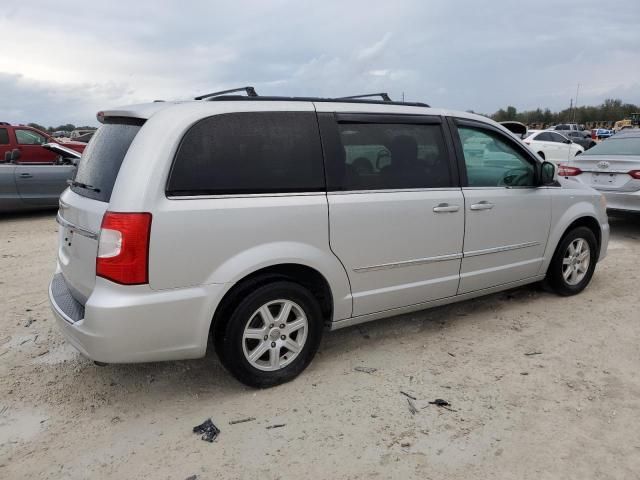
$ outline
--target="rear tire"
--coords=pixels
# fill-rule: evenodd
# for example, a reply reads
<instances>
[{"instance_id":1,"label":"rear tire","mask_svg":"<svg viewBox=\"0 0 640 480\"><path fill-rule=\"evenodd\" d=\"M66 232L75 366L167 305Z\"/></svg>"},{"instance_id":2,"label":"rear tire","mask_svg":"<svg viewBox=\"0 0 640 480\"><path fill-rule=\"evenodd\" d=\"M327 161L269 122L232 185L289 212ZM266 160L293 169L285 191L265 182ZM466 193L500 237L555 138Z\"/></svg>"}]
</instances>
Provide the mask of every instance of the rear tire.
<instances>
[{"instance_id":1,"label":"rear tire","mask_svg":"<svg viewBox=\"0 0 640 480\"><path fill-rule=\"evenodd\" d=\"M215 343L217 352L223 365L239 381L249 386L259 388L267 388L290 381L298 375L309 365L319 346L323 331L323 315L318 301L307 289L296 283L290 281L280 280L258 287L237 304L226 325L217 330L220 336Z\"/></svg>"},{"instance_id":2,"label":"rear tire","mask_svg":"<svg viewBox=\"0 0 640 480\"><path fill-rule=\"evenodd\" d=\"M577 294L584 290L589 283L593 275L597 261L597 252L598 244L594 234L588 227L577 227L566 233L560 242L555 252L547 272L547 283L554 292L563 296L568 296Z\"/></svg>"}]
</instances>

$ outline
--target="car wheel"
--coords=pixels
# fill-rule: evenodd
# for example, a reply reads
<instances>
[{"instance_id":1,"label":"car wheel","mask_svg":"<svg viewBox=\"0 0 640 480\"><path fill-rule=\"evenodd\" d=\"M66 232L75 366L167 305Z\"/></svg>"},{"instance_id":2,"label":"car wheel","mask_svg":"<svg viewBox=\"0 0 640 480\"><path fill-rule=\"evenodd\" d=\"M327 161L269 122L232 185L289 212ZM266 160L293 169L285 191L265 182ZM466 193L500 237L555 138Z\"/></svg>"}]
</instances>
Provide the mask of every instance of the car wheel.
<instances>
[{"instance_id":1,"label":"car wheel","mask_svg":"<svg viewBox=\"0 0 640 480\"><path fill-rule=\"evenodd\" d=\"M216 342L216 349L223 365L233 376L246 385L259 388L271 387L291 380L301 373L309 364L317 351L323 331L323 318L320 306L316 299L307 289L296 283L288 281L277 281L259 287L243 299L234 310L224 328L217 331L224 336Z\"/></svg>"},{"instance_id":2,"label":"car wheel","mask_svg":"<svg viewBox=\"0 0 640 480\"><path fill-rule=\"evenodd\" d=\"M597 243L594 233L587 227L577 227L566 234L557 247L548 270L547 276L548 282L552 290L559 295L566 296L574 295L584 290L589 283L593 275L597 260Z\"/></svg>"}]
</instances>

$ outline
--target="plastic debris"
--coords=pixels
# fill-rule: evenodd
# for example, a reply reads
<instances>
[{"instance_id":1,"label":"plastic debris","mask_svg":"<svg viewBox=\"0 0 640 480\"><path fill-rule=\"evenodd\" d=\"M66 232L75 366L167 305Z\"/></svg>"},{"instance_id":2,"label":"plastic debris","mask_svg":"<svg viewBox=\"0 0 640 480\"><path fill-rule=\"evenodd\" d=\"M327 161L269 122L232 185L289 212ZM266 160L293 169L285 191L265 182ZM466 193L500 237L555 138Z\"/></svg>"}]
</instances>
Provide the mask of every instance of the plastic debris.
<instances>
[{"instance_id":1,"label":"plastic debris","mask_svg":"<svg viewBox=\"0 0 640 480\"><path fill-rule=\"evenodd\" d=\"M229 421L229 425L233 425L243 423L253 421L257 419L254 417L249 417L242 419Z\"/></svg>"},{"instance_id":2,"label":"plastic debris","mask_svg":"<svg viewBox=\"0 0 640 480\"><path fill-rule=\"evenodd\" d=\"M201 438L203 441L212 442L217 438L221 431L215 426L210 418L201 424L192 428L194 433L203 434Z\"/></svg>"}]
</instances>

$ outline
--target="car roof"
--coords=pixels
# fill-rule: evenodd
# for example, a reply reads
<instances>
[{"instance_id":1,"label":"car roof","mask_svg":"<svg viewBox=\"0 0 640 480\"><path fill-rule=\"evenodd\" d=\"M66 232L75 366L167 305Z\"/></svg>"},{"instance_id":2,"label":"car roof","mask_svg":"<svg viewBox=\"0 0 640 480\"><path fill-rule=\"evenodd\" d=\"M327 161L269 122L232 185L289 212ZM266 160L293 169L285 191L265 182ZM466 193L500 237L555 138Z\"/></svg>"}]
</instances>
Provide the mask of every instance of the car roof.
<instances>
[{"instance_id":1,"label":"car roof","mask_svg":"<svg viewBox=\"0 0 640 480\"><path fill-rule=\"evenodd\" d=\"M316 112L329 111L356 113L380 113L426 115L450 116L477 121L491 125L514 136L508 129L487 117L473 113L432 107L418 103L375 101L364 101L344 99L321 99L313 97L245 97L218 97L214 100L158 101L117 107L100 111L97 115L99 121L103 122L105 118L122 117L143 120L147 120L159 113L170 109L176 113L188 111L192 112L199 111L205 116L233 112L244 112L274 110L285 111L289 109L294 110L307 110L303 105L314 104Z\"/></svg>"},{"instance_id":2,"label":"car roof","mask_svg":"<svg viewBox=\"0 0 640 480\"><path fill-rule=\"evenodd\" d=\"M610 138L614 139L618 139L624 137L632 137L630 138L640 137L640 128L636 128L632 129L626 129L621 131L617 133Z\"/></svg>"}]
</instances>

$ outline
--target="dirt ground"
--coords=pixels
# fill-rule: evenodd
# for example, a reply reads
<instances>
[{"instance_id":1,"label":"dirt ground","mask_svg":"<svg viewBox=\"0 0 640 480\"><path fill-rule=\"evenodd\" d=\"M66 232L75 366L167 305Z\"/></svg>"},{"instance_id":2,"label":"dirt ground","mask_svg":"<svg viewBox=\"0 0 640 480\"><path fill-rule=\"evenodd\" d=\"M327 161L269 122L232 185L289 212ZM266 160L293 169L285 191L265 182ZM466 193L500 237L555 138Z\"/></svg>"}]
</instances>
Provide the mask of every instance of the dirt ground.
<instances>
[{"instance_id":1,"label":"dirt ground","mask_svg":"<svg viewBox=\"0 0 640 480\"><path fill-rule=\"evenodd\" d=\"M46 291L55 263L56 237L54 213L0 217L0 479L65 478L171 479L258 478L262 479L317 478L345 479L374 478L464 479L479 478L556 479L640 479L640 300L639 289L640 217L613 218L609 257L597 269L591 285L582 295L561 299L534 286L326 334L316 359L298 379L281 387L258 391L242 386L226 373L213 355L196 361L98 367L66 345L50 314ZM216 443L204 443L191 428L210 417L222 431ZM437 398L448 400L451 411L428 403ZM408 399L400 390L415 397L416 414L409 413ZM253 421L235 424L229 422L255 416ZM356 371L355 367L378 369L371 373Z\"/></svg>"}]
</instances>

